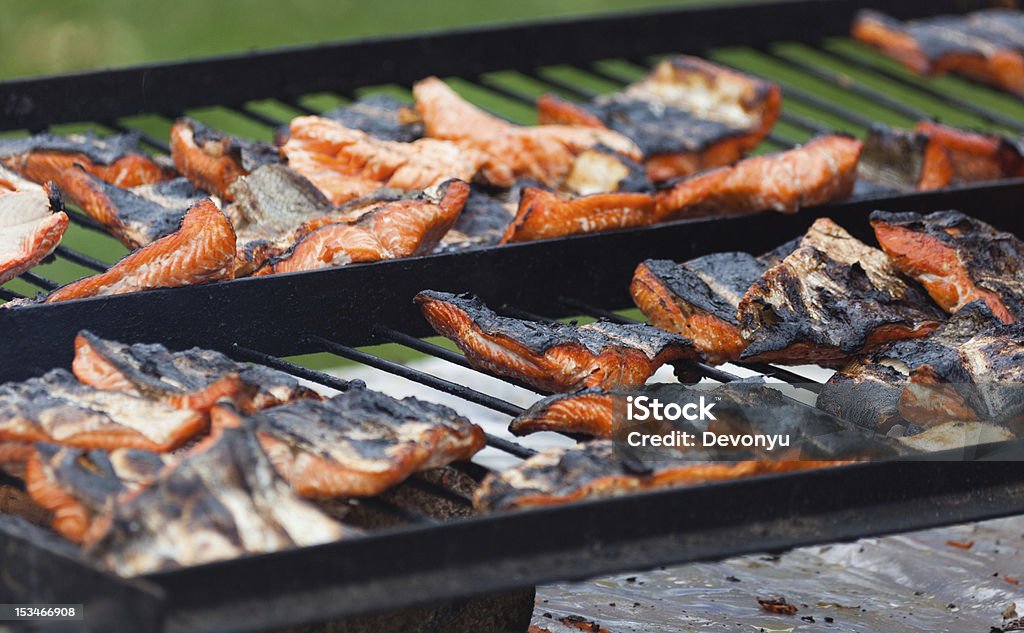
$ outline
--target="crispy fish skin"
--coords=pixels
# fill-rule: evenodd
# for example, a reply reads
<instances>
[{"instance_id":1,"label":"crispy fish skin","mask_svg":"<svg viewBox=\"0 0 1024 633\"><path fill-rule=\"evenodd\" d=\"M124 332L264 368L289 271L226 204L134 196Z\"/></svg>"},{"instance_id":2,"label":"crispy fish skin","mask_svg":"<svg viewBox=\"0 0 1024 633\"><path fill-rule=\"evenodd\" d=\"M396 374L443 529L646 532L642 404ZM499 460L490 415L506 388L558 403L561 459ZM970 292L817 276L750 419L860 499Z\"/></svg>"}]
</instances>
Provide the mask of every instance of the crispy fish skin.
<instances>
[{"instance_id":1,"label":"crispy fish skin","mask_svg":"<svg viewBox=\"0 0 1024 633\"><path fill-rule=\"evenodd\" d=\"M514 419L509 426L509 431L519 437L542 431L555 431L564 433L604 438L611 437L614 431L613 393L597 388L590 388L567 394L556 394L543 398Z\"/></svg>"},{"instance_id":2,"label":"crispy fish skin","mask_svg":"<svg viewBox=\"0 0 1024 633\"><path fill-rule=\"evenodd\" d=\"M247 418L241 423L253 431L280 475L302 496L316 498L360 497L377 495L406 479L415 472L440 467L455 461L467 460L484 447L486 442L483 430L447 407L409 398L400 400L366 389L354 389L323 401L301 401L267 410Z\"/></svg>"},{"instance_id":3,"label":"crispy fish skin","mask_svg":"<svg viewBox=\"0 0 1024 633\"><path fill-rule=\"evenodd\" d=\"M981 298L1004 323L1014 322L1024 312L1024 244L1012 234L998 231L990 225L956 211L938 211L925 216L914 213L894 213L878 211L871 214L871 223L881 247L900 270L923 285L938 305L952 314L968 303Z\"/></svg>"},{"instance_id":4,"label":"crispy fish skin","mask_svg":"<svg viewBox=\"0 0 1024 633\"><path fill-rule=\"evenodd\" d=\"M53 514L52 527L67 539L77 543L82 542L97 516L113 511L113 504L118 496L149 484L165 466L165 457L153 452L131 449L118 449L109 453L98 450L86 450L39 442L26 466L25 487L33 501Z\"/></svg>"},{"instance_id":5,"label":"crispy fish skin","mask_svg":"<svg viewBox=\"0 0 1024 633\"><path fill-rule=\"evenodd\" d=\"M128 189L109 184L80 166L76 165L63 172L59 181L62 192L85 213L103 225L107 231L128 248L133 250L151 243L175 231L188 209L206 197L183 178Z\"/></svg>"},{"instance_id":6,"label":"crispy fish skin","mask_svg":"<svg viewBox=\"0 0 1024 633\"><path fill-rule=\"evenodd\" d=\"M689 340L644 324L623 325L601 322L580 326L557 323L547 324L498 316L477 297L428 290L418 293L415 299L425 317L436 331L456 343L473 366L501 375L520 379L539 388L555 392L572 391L583 387L628 388L643 384L661 364L675 360L690 360L702 358L702 354Z\"/></svg>"},{"instance_id":7,"label":"crispy fish skin","mask_svg":"<svg viewBox=\"0 0 1024 633\"><path fill-rule=\"evenodd\" d=\"M922 132L896 129L877 123L870 128L865 139L858 167L858 184L869 183L884 190L911 191L940 189L953 183L955 175L949 153L943 145L934 141Z\"/></svg>"},{"instance_id":8,"label":"crispy fish skin","mask_svg":"<svg viewBox=\"0 0 1024 633\"><path fill-rule=\"evenodd\" d=\"M966 183L1024 176L1024 156L1019 145L1004 136L964 130L932 121L920 121L915 127L915 132L925 135L932 143L944 149L950 161L952 173L951 183Z\"/></svg>"},{"instance_id":9,"label":"crispy fish skin","mask_svg":"<svg viewBox=\"0 0 1024 633\"><path fill-rule=\"evenodd\" d=\"M0 285L26 272L51 254L59 244L69 223L59 191L49 186L44 188L22 178L0 165Z\"/></svg>"},{"instance_id":10,"label":"crispy fish skin","mask_svg":"<svg viewBox=\"0 0 1024 633\"><path fill-rule=\"evenodd\" d=\"M643 79L630 85L622 92L597 98L587 105L579 106L546 94L537 101L540 123L575 125L613 129L634 140L644 154L648 177L657 182L688 175L700 170L726 165L740 159L761 142L774 125L781 109L781 93L775 85L695 57L675 56L660 63Z\"/></svg>"},{"instance_id":11,"label":"crispy fish skin","mask_svg":"<svg viewBox=\"0 0 1024 633\"><path fill-rule=\"evenodd\" d=\"M815 222L796 250L779 264L765 272L747 291L738 307L738 317L743 335L749 343L740 358L766 362L839 364L890 341L925 336L937 328L942 320L940 311L933 307L926 295L904 278L885 254L860 242L828 218L821 218Z\"/></svg>"},{"instance_id":12,"label":"crispy fish skin","mask_svg":"<svg viewBox=\"0 0 1024 633\"><path fill-rule=\"evenodd\" d=\"M413 94L428 137L452 141L464 148L480 151L487 157L480 173L489 184L508 188L518 179L533 178L549 186L558 186L569 173L577 156L584 151L602 145L635 160L641 160L641 153L632 141L614 131L566 125L518 126L488 114L464 100L442 81L434 76L415 83Z\"/></svg>"},{"instance_id":13,"label":"crispy fish skin","mask_svg":"<svg viewBox=\"0 0 1024 633\"><path fill-rule=\"evenodd\" d=\"M0 441L43 441L84 448L136 448L161 452L172 450L206 429L206 415L196 411L174 409L168 405L127 394L100 390L80 383L71 373L64 370L54 370L42 376L22 382L0 385Z\"/></svg>"},{"instance_id":14,"label":"crispy fish skin","mask_svg":"<svg viewBox=\"0 0 1024 633\"><path fill-rule=\"evenodd\" d=\"M408 143L383 140L323 117L308 116L295 118L290 125L291 137L280 149L290 167L307 178L336 205L371 193L378 188L387 187L409 190L421 190L439 185L453 178L465 181L471 181L487 158L480 152L443 140L425 138Z\"/></svg>"},{"instance_id":15,"label":"crispy fish skin","mask_svg":"<svg viewBox=\"0 0 1024 633\"><path fill-rule=\"evenodd\" d=\"M634 302L655 327L679 334L693 341L704 353L709 363L718 364L739 358L746 346L737 316L737 310L741 299L754 282L767 270L767 266L747 253L734 252L707 255L681 264L666 260L647 260L638 265L629 289Z\"/></svg>"},{"instance_id":16,"label":"crispy fish skin","mask_svg":"<svg viewBox=\"0 0 1024 633\"><path fill-rule=\"evenodd\" d=\"M172 179L177 175L172 167L161 164L144 153L140 148L137 134L118 135L100 138L91 133L65 136L45 133L28 137L0 141L0 161L34 182L44 184L52 181L60 183L62 173L76 165L105 181L119 187L133 187L161 182Z\"/></svg>"},{"instance_id":17,"label":"crispy fish skin","mask_svg":"<svg viewBox=\"0 0 1024 633\"><path fill-rule=\"evenodd\" d=\"M659 219L713 215L728 215L767 210L792 213L802 208L848 197L853 189L862 145L860 141L842 135L828 135L814 138L803 146L782 152L749 158L729 167L723 167L693 175L663 189L656 195Z\"/></svg>"},{"instance_id":18,"label":"crispy fish skin","mask_svg":"<svg viewBox=\"0 0 1024 633\"><path fill-rule=\"evenodd\" d=\"M880 358L876 361L873 355L866 358L854 360L838 370L830 377L818 395L816 405L819 409L868 429L887 434L895 427L906 423L899 409L899 398L907 379L902 362L897 359Z\"/></svg>"},{"instance_id":19,"label":"crispy fish skin","mask_svg":"<svg viewBox=\"0 0 1024 633\"><path fill-rule=\"evenodd\" d=\"M224 428L193 449L174 468L165 470L149 486L120 498L110 514L101 516L86 536L86 554L124 577L236 558L241 556L325 543L356 535L358 531L335 522L309 502L299 498L277 474L253 434L242 429Z\"/></svg>"},{"instance_id":20,"label":"crispy fish skin","mask_svg":"<svg viewBox=\"0 0 1024 633\"><path fill-rule=\"evenodd\" d=\"M220 400L229 400L245 412L281 405L296 399L320 399L317 393L303 386L291 375L263 366L238 363L218 352L196 348L173 353L160 344L126 344L101 338L84 329L77 334L72 371L81 382L99 389L120 391L166 402L175 408L207 411Z\"/></svg>"},{"instance_id":21,"label":"crispy fish skin","mask_svg":"<svg viewBox=\"0 0 1024 633\"><path fill-rule=\"evenodd\" d=\"M469 195L469 184L458 180L451 180L441 184L434 192L426 192L414 198L384 203L368 211L357 220L350 222L338 222L329 217L327 224L306 233L284 255L268 260L253 276L313 270L348 264L414 256L431 252L455 223Z\"/></svg>"},{"instance_id":22,"label":"crispy fish skin","mask_svg":"<svg viewBox=\"0 0 1024 633\"><path fill-rule=\"evenodd\" d=\"M364 132L378 139L408 143L423 138L423 126L413 106L381 93L358 99L354 102L322 113L321 117L336 121L348 128ZM275 143L279 146L284 145L290 137L290 126L283 126L275 135Z\"/></svg>"},{"instance_id":23,"label":"crispy fish skin","mask_svg":"<svg viewBox=\"0 0 1024 633\"><path fill-rule=\"evenodd\" d=\"M170 132L170 146L172 158L179 172L198 188L216 195L227 202L233 199L230 188L234 181L262 165L281 161L278 150L272 145L244 140L217 131L191 119L185 118L176 121Z\"/></svg>"},{"instance_id":24,"label":"crispy fish skin","mask_svg":"<svg viewBox=\"0 0 1024 633\"><path fill-rule=\"evenodd\" d=\"M655 200L650 195L639 193L604 193L566 199L554 193L538 188L529 187L522 190L517 214L507 227L501 240L502 244L560 237L647 225L655 222Z\"/></svg>"},{"instance_id":25,"label":"crispy fish skin","mask_svg":"<svg viewBox=\"0 0 1024 633\"><path fill-rule=\"evenodd\" d=\"M230 222L211 200L206 199L188 209L177 231L131 253L112 266L108 271L79 280L54 290L44 300L48 303L99 296L106 296L159 288L199 284L234 278L235 245L236 237Z\"/></svg>"},{"instance_id":26,"label":"crispy fish skin","mask_svg":"<svg viewBox=\"0 0 1024 633\"><path fill-rule=\"evenodd\" d=\"M931 75L954 72L1017 94L1024 94L1024 17L1019 12L995 9L962 16L941 16L901 22L875 11L866 10L859 13L852 28L853 37L884 52L917 73Z\"/></svg>"},{"instance_id":27,"label":"crispy fish skin","mask_svg":"<svg viewBox=\"0 0 1024 633\"><path fill-rule=\"evenodd\" d=\"M785 461L745 460L733 462L704 463L683 458L678 461L668 460L653 462L649 471L638 472L618 457L612 441L606 439L591 441L570 449L554 449L542 452L503 472L489 474L474 493L474 506L483 513L564 504L584 499L616 496L652 489L682 486L774 473L836 465L835 461Z\"/></svg>"}]
</instances>

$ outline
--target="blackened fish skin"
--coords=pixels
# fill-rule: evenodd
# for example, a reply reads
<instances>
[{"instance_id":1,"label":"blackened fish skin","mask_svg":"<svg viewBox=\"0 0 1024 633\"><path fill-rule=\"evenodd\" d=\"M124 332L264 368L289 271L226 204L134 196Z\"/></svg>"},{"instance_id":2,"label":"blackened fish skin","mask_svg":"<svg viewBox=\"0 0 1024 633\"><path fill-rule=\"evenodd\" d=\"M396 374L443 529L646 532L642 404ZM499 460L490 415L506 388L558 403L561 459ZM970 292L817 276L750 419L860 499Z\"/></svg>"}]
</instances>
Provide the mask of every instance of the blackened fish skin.
<instances>
[{"instance_id":1,"label":"blackened fish skin","mask_svg":"<svg viewBox=\"0 0 1024 633\"><path fill-rule=\"evenodd\" d=\"M87 545L86 554L123 576L133 576L242 556L330 542L359 532L335 522L313 505L299 498L277 474L254 435L243 429L225 428L196 447L174 468L167 471L141 492L116 504L111 514L101 518Z\"/></svg>"},{"instance_id":2,"label":"blackened fish skin","mask_svg":"<svg viewBox=\"0 0 1024 633\"><path fill-rule=\"evenodd\" d=\"M273 164L281 161L278 149L271 144L252 141L224 133L192 119L183 119L191 128L195 143L201 147L207 143L226 143L225 150L235 157L247 172L251 172L261 165Z\"/></svg>"},{"instance_id":3,"label":"blackened fish skin","mask_svg":"<svg viewBox=\"0 0 1024 633\"><path fill-rule=\"evenodd\" d=\"M983 299L998 317L1008 324L1024 315L1024 243L1013 234L999 231L990 225L958 211L936 211L925 216L910 212L895 213L880 211L872 212L870 220L881 246L900 270L921 282L935 301L946 311L953 313L971 301Z\"/></svg>"},{"instance_id":4,"label":"blackened fish skin","mask_svg":"<svg viewBox=\"0 0 1024 633\"><path fill-rule=\"evenodd\" d=\"M602 321L580 326L558 323L543 323L499 316L475 296L427 290L419 293L414 299L434 329L455 342L474 366L502 375L521 379L541 389L552 391L570 391L589 386L612 388L636 386L645 382L661 364L675 360L692 360L704 357L692 341L645 324L622 325Z\"/></svg>"},{"instance_id":5,"label":"blackened fish skin","mask_svg":"<svg viewBox=\"0 0 1024 633\"><path fill-rule=\"evenodd\" d=\"M344 106L325 112L321 116L339 121L346 127L363 131L381 139L402 142L411 142L424 136L423 123L409 119L416 118L414 106L404 103L386 95L371 95Z\"/></svg>"},{"instance_id":6,"label":"blackened fish skin","mask_svg":"<svg viewBox=\"0 0 1024 633\"><path fill-rule=\"evenodd\" d=\"M47 132L25 137L0 139L0 158L6 158L36 151L81 154L98 164L109 165L128 154L143 154L138 134L126 134L109 136L101 138L90 132L79 135L64 136Z\"/></svg>"},{"instance_id":7,"label":"blackened fish skin","mask_svg":"<svg viewBox=\"0 0 1024 633\"><path fill-rule=\"evenodd\" d=\"M681 264L666 260L647 260L646 265L662 279L673 292L695 306L731 323L738 324L736 310L739 300L751 285L767 268L754 257L744 252L723 252L696 258ZM713 280L714 286L708 284L708 279Z\"/></svg>"}]
</instances>

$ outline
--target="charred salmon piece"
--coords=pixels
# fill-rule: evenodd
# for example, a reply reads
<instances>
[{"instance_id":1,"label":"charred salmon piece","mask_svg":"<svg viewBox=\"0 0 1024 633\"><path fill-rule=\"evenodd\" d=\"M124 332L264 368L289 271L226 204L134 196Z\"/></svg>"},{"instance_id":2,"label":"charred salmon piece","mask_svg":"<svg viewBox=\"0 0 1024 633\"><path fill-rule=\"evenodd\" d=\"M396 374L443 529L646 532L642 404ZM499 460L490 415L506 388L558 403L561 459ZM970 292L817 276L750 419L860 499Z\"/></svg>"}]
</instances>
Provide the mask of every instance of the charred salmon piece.
<instances>
[{"instance_id":1,"label":"charred salmon piece","mask_svg":"<svg viewBox=\"0 0 1024 633\"><path fill-rule=\"evenodd\" d=\"M91 133L65 136L45 133L22 138L0 140L0 161L30 180L42 184L52 181L59 183L62 173L76 164L104 181L119 187L127 188L171 180L177 175L172 165L162 159L150 157L140 148L138 136L129 134L104 137L98 137Z\"/></svg>"},{"instance_id":2,"label":"charred salmon piece","mask_svg":"<svg viewBox=\"0 0 1024 633\"><path fill-rule=\"evenodd\" d=\"M290 167L307 178L335 204L340 204L372 192L381 187L411 190L420 190L439 185L452 178L471 181L487 158L481 152L439 139L421 139L408 143L380 139L360 130L349 128L336 121L316 116L294 118L291 124L291 137L280 149Z\"/></svg>"},{"instance_id":3,"label":"charred salmon piece","mask_svg":"<svg viewBox=\"0 0 1024 633\"><path fill-rule=\"evenodd\" d=\"M590 388L572 393L551 395L540 400L514 419L509 426L509 431L518 436L522 436L542 431L555 431L570 434L607 438L612 437L615 425L614 410L614 397L612 393L598 388Z\"/></svg>"},{"instance_id":4,"label":"charred salmon piece","mask_svg":"<svg viewBox=\"0 0 1024 633\"><path fill-rule=\"evenodd\" d=\"M26 489L33 501L53 514L52 528L72 542L81 543L96 517L113 512L113 504L118 496L150 484L171 459L156 453L133 449L119 449L110 452L66 447L39 442L27 464L25 481Z\"/></svg>"},{"instance_id":5,"label":"charred salmon piece","mask_svg":"<svg viewBox=\"0 0 1024 633\"><path fill-rule=\"evenodd\" d=\"M99 389L119 391L165 402L177 408L207 411L220 400L228 400L246 412L279 405L297 399L320 399L317 393L303 386L291 375L263 366L238 363L215 351L195 348L173 353L160 344L126 344L103 339L83 329L76 338L72 370L81 382Z\"/></svg>"},{"instance_id":6,"label":"charred salmon piece","mask_svg":"<svg viewBox=\"0 0 1024 633\"><path fill-rule=\"evenodd\" d=\"M104 226L108 232L128 248L133 250L151 243L177 230L187 210L205 198L205 194L194 188L186 178L179 178L159 183L129 188L122 188L108 183L76 165L64 171L57 182L63 194L83 211Z\"/></svg>"},{"instance_id":7,"label":"charred salmon piece","mask_svg":"<svg viewBox=\"0 0 1024 633\"><path fill-rule=\"evenodd\" d=\"M612 193L596 194L567 199L549 191L531 187L523 190L516 215L505 231L500 243L508 243L547 239L585 233L593 233L652 224L655 220L655 199L648 194L636 193Z\"/></svg>"},{"instance_id":8,"label":"charred salmon piece","mask_svg":"<svg viewBox=\"0 0 1024 633\"><path fill-rule=\"evenodd\" d=\"M862 145L855 139L838 135L816 137L803 146L787 151L748 158L732 166L719 168L690 176L660 191L657 196L658 214L661 219L714 215L728 215L768 210L791 213L803 208L849 197L853 189Z\"/></svg>"},{"instance_id":9,"label":"charred salmon piece","mask_svg":"<svg viewBox=\"0 0 1024 633\"><path fill-rule=\"evenodd\" d=\"M1020 142L1000 135L977 132L957 128L930 121L921 121L914 127L916 132L928 138L930 142L944 149L948 155L951 165L953 183L966 183L1017 177L1024 175L1024 156Z\"/></svg>"},{"instance_id":10,"label":"charred salmon piece","mask_svg":"<svg viewBox=\"0 0 1024 633\"><path fill-rule=\"evenodd\" d=\"M234 277L235 247L235 234L228 219L211 200L206 199L187 210L178 230L124 257L105 272L76 281L55 290L45 298L46 303L100 296L107 296L151 289L200 284Z\"/></svg>"},{"instance_id":11,"label":"charred salmon piece","mask_svg":"<svg viewBox=\"0 0 1024 633\"><path fill-rule=\"evenodd\" d=\"M709 363L717 364L737 359L746 346L737 316L737 309L743 296L769 267L747 253L732 252L712 254L681 263L664 260L648 260L637 266L630 288L634 302L655 327L679 334L693 341L703 351Z\"/></svg>"},{"instance_id":12,"label":"charred salmon piece","mask_svg":"<svg viewBox=\"0 0 1024 633\"><path fill-rule=\"evenodd\" d=\"M474 505L479 511L492 512L564 504L584 499L615 496L652 489L683 486L773 473L836 465L835 461L817 461L811 460L772 462L760 460L746 460L731 462L701 462L681 456L680 460L662 459L637 465L619 456L611 440L594 440L569 449L553 449L542 452L505 471L488 475L474 493Z\"/></svg>"},{"instance_id":13,"label":"charred salmon piece","mask_svg":"<svg viewBox=\"0 0 1024 633\"><path fill-rule=\"evenodd\" d=\"M468 459L484 447L485 439L482 429L446 407L410 398L399 400L365 389L354 389L323 401L302 401L267 410L249 417L243 423L253 431L280 475L302 496L316 498L360 497L377 495L406 479L413 473Z\"/></svg>"},{"instance_id":14,"label":"charred salmon piece","mask_svg":"<svg viewBox=\"0 0 1024 633\"><path fill-rule=\"evenodd\" d=\"M469 184L458 180L450 180L413 198L383 203L366 212L356 221L338 223L334 217L327 218L326 224L306 233L282 256L268 260L254 275L264 275L313 270L356 263L415 256L431 252L454 225L469 195ZM306 226L312 230L316 222Z\"/></svg>"},{"instance_id":15,"label":"charred salmon piece","mask_svg":"<svg viewBox=\"0 0 1024 633\"><path fill-rule=\"evenodd\" d=\"M1009 323L1019 318L1024 308L1024 244L1012 234L998 231L986 223L956 211L938 211L925 216L914 213L895 213L876 211L871 216L871 223L879 243L897 268L922 284L937 304L948 312L954 313L971 301L982 299L1003 322Z\"/></svg>"},{"instance_id":16,"label":"charred salmon piece","mask_svg":"<svg viewBox=\"0 0 1024 633\"><path fill-rule=\"evenodd\" d=\"M972 421L949 421L935 426L915 435L899 438L900 442L913 450L921 452L931 452L961 448L1015 439L1017 436L1005 427L991 423Z\"/></svg>"},{"instance_id":17,"label":"charred salmon piece","mask_svg":"<svg viewBox=\"0 0 1024 633\"><path fill-rule=\"evenodd\" d=\"M55 189L41 187L0 166L0 285L29 270L51 254L59 244L70 220L64 211L60 193Z\"/></svg>"},{"instance_id":18,"label":"charred salmon piece","mask_svg":"<svg viewBox=\"0 0 1024 633\"><path fill-rule=\"evenodd\" d=\"M654 193L654 185L645 172L643 165L602 145L582 152L575 159L570 172L559 188L560 192L583 196L602 193ZM547 188L541 184L539 188Z\"/></svg>"},{"instance_id":19,"label":"charred salmon piece","mask_svg":"<svg viewBox=\"0 0 1024 633\"><path fill-rule=\"evenodd\" d=\"M942 313L929 300L926 294L904 277L884 253L860 242L828 218L821 218L815 222L796 250L779 264L769 269L747 290L738 306L738 318L743 336L749 344L740 356L746 360L795 364L806 362L836 366L891 341L925 336L935 330L943 319Z\"/></svg>"},{"instance_id":20,"label":"charred salmon piece","mask_svg":"<svg viewBox=\"0 0 1024 633\"><path fill-rule=\"evenodd\" d=\"M947 15L901 22L878 12L866 10L858 14L852 29L853 37L880 50L917 73L932 75L954 72L1017 94L1024 94L1024 15L1017 11L1001 10L980 11L966 16L953 16Z\"/></svg>"},{"instance_id":21,"label":"charred salmon piece","mask_svg":"<svg viewBox=\"0 0 1024 633\"><path fill-rule=\"evenodd\" d=\"M166 404L125 393L101 390L81 383L68 371L54 370L42 376L19 383L10 383L0 386L0 441L45 441L83 448L136 448L163 452L172 450L205 430L208 421L202 412L176 409Z\"/></svg>"},{"instance_id":22,"label":"charred salmon piece","mask_svg":"<svg viewBox=\"0 0 1024 633\"><path fill-rule=\"evenodd\" d=\"M229 135L187 118L176 120L170 131L170 146L172 159L179 172L198 188L218 196L223 200L229 201L233 199L229 190L234 181L262 165L281 162L279 149L270 144L254 142Z\"/></svg>"},{"instance_id":23,"label":"charred salmon piece","mask_svg":"<svg viewBox=\"0 0 1024 633\"><path fill-rule=\"evenodd\" d=\"M26 465L28 461L33 455L35 450L35 446L33 442L11 441L6 441L0 440L0 472L19 479L24 479Z\"/></svg>"},{"instance_id":24,"label":"charred salmon piece","mask_svg":"<svg viewBox=\"0 0 1024 633\"><path fill-rule=\"evenodd\" d=\"M111 511L95 519L86 538L86 554L122 576L130 576L236 558L242 556L326 543L358 534L358 530L340 525L309 502L297 496L286 482L279 477L253 434L242 429L226 428L196 446L173 468L164 470L151 484L133 493L121 495Z\"/></svg>"},{"instance_id":25,"label":"charred salmon piece","mask_svg":"<svg viewBox=\"0 0 1024 633\"><path fill-rule=\"evenodd\" d=\"M849 421L861 427L881 433L900 436L913 431L907 428L907 424L899 410L899 397L908 379L903 362L895 359L869 357L851 361L832 375L823 387L817 398L816 406L826 412Z\"/></svg>"},{"instance_id":26,"label":"charred salmon piece","mask_svg":"<svg viewBox=\"0 0 1024 633\"><path fill-rule=\"evenodd\" d=\"M858 167L857 193L872 193L876 191L907 191L940 189L953 183L955 176L952 160L946 148L923 133L898 129L876 124L870 128L865 139Z\"/></svg>"},{"instance_id":27,"label":"charred salmon piece","mask_svg":"<svg viewBox=\"0 0 1024 633\"><path fill-rule=\"evenodd\" d=\"M690 360L702 358L700 351L687 339L644 324L626 325L598 322L580 326L558 323L543 323L498 316L477 297L428 290L417 294L415 301L434 330L456 343L473 366L499 375L517 378L540 389L556 392L573 391L584 387L629 388L643 384L662 364L676 360Z\"/></svg>"},{"instance_id":28,"label":"charred salmon piece","mask_svg":"<svg viewBox=\"0 0 1024 633\"><path fill-rule=\"evenodd\" d=\"M688 175L700 170L729 164L741 158L760 143L774 125L781 108L781 92L777 86L695 57L677 56L663 61L645 78L630 85L621 92L598 97L586 105L575 105L548 94L537 101L540 123L604 127L621 133L635 142L644 155L648 174L652 181L662 181Z\"/></svg>"},{"instance_id":29,"label":"charred salmon piece","mask_svg":"<svg viewBox=\"0 0 1024 633\"><path fill-rule=\"evenodd\" d=\"M643 156L634 143L624 136L611 130L565 125L519 126L486 113L463 99L442 81L434 76L418 82L413 89L417 108L422 118L427 137L452 141L461 147L482 153L486 158L481 174L489 184L508 188L518 179L531 178L550 186L558 186L568 175L577 156L584 151L600 145L638 161Z\"/></svg>"},{"instance_id":30,"label":"charred salmon piece","mask_svg":"<svg viewBox=\"0 0 1024 633\"><path fill-rule=\"evenodd\" d=\"M448 251L495 245L499 243L507 227L515 215L521 193L529 181L524 181L507 190L496 190L478 185L472 185L466 202L455 224L443 238L437 250Z\"/></svg>"},{"instance_id":31,"label":"charred salmon piece","mask_svg":"<svg viewBox=\"0 0 1024 633\"><path fill-rule=\"evenodd\" d=\"M410 143L423 137L423 126L415 107L386 95L379 94L362 98L352 103L324 112L319 116L338 122L347 128L364 132L378 139L406 143ZM290 136L290 129L286 127L277 135L278 145L284 145Z\"/></svg>"}]
</instances>

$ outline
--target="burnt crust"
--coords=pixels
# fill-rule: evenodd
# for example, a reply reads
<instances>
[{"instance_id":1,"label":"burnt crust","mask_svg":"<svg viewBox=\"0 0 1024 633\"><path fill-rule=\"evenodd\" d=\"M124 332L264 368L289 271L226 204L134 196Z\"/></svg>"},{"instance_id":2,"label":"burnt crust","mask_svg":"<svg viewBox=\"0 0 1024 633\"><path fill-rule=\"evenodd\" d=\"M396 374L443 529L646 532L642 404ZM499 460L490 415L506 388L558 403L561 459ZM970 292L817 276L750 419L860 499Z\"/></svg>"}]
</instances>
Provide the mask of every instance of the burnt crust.
<instances>
[{"instance_id":1,"label":"burnt crust","mask_svg":"<svg viewBox=\"0 0 1024 633\"><path fill-rule=\"evenodd\" d=\"M407 122L402 115L404 111L414 112L414 106L402 102L386 95L371 95L355 102L323 113L321 116L338 121L349 128L360 130L381 139L402 142L411 142L424 136L423 123L418 121Z\"/></svg>"},{"instance_id":2,"label":"burnt crust","mask_svg":"<svg viewBox=\"0 0 1024 633\"><path fill-rule=\"evenodd\" d=\"M208 143L223 144L224 150L238 162L246 172L251 172L262 165L272 164L281 162L280 151L274 144L253 141L230 135L203 124L193 119L185 117L179 120L188 126L191 131L195 144L201 148Z\"/></svg>"},{"instance_id":3,"label":"burnt crust","mask_svg":"<svg viewBox=\"0 0 1024 633\"><path fill-rule=\"evenodd\" d=\"M707 283L709 278L735 296L742 297L750 287L765 271L767 266L749 254L741 252L712 253L683 263L678 263L668 260L645 260L644 265L679 299L734 325L738 325L737 304Z\"/></svg>"},{"instance_id":4,"label":"burnt crust","mask_svg":"<svg viewBox=\"0 0 1024 633\"><path fill-rule=\"evenodd\" d=\"M140 135L133 133L99 137L90 131L82 134L63 136L47 132L19 138L0 139L0 159L41 151L83 155L96 164L110 165L127 155L135 154L144 155L140 145Z\"/></svg>"},{"instance_id":5,"label":"burnt crust","mask_svg":"<svg viewBox=\"0 0 1024 633\"><path fill-rule=\"evenodd\" d=\"M132 236L143 237L142 244L148 243L170 234L178 229L187 210L207 196L195 187L185 178L177 178L169 181L127 189L110 184L94 176L90 176L93 186L102 191L114 207L119 221L131 231Z\"/></svg>"}]
</instances>

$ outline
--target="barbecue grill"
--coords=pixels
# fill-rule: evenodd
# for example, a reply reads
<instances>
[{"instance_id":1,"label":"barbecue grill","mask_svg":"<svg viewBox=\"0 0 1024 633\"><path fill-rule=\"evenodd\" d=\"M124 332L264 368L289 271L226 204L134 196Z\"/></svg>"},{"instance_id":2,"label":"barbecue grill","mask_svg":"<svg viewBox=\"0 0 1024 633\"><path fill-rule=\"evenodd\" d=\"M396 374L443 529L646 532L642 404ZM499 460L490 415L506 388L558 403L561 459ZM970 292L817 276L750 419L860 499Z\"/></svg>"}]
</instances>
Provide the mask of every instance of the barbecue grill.
<instances>
[{"instance_id":1,"label":"barbecue grill","mask_svg":"<svg viewBox=\"0 0 1024 633\"><path fill-rule=\"evenodd\" d=\"M3 602L85 603L90 630L251 631L506 591L545 582L961 522L1024 512L1024 468L1001 460L1024 456L1024 440L973 449L974 461L938 461L955 455L862 464L653 492L549 508L443 521L385 498L364 503L392 516L394 524L357 539L160 573L126 581L101 571L56 537L0 515ZM160 134L179 115L215 105L232 113L247 127L268 134L290 115L312 112L308 95L326 91L348 100L366 87L388 85L401 90L425 75L455 76L468 95L505 114L522 113L541 89L580 99L631 80L663 53L687 52L757 70L782 84L787 108L765 148L787 148L815 133L836 129L858 132L875 120L904 125L928 116L1014 133L1024 132L1024 105L1006 109L947 96L933 83L911 77L881 58L830 38L844 35L856 10L872 3L851 0L797 0L747 6L665 11L357 42L0 84L0 129L36 131L58 124L90 122L99 131L136 131L153 150L167 151ZM177 349L197 345L284 370L331 388L345 391L350 383L285 359L289 356L322 351L412 380L511 416L521 412L513 403L372 354L364 346L393 343L464 366L463 356L420 338L432 333L410 300L422 288L475 293L509 314L544 319L584 316L622 320L633 268L644 258L686 259L721 250L765 251L804 232L817 217L829 216L861 239L871 239L866 215L875 208L924 212L954 207L1016 234L1024 234L1019 208L1024 181L1007 181L932 192L849 200L787 216L772 214L675 222L658 226L128 295L0 311L0 381L19 380L71 363L73 336L81 329L126 342L160 342ZM465 511L471 502L463 487L421 474L401 487ZM977 3L915 0L884 8L901 19L977 8ZM89 270L105 270L115 253L83 254L62 245L55 256ZM505 438L489 436L489 445L522 460L533 451ZM749 368L796 384L810 380L785 368L758 365ZM736 379L728 370L696 364L686 369L719 382ZM49 290L58 282L27 272L20 291ZM487 472L478 464L461 464L451 471L471 484ZM101 230L83 214L71 213L79 231ZM20 297L18 290L3 289L5 299Z\"/></svg>"}]
</instances>

